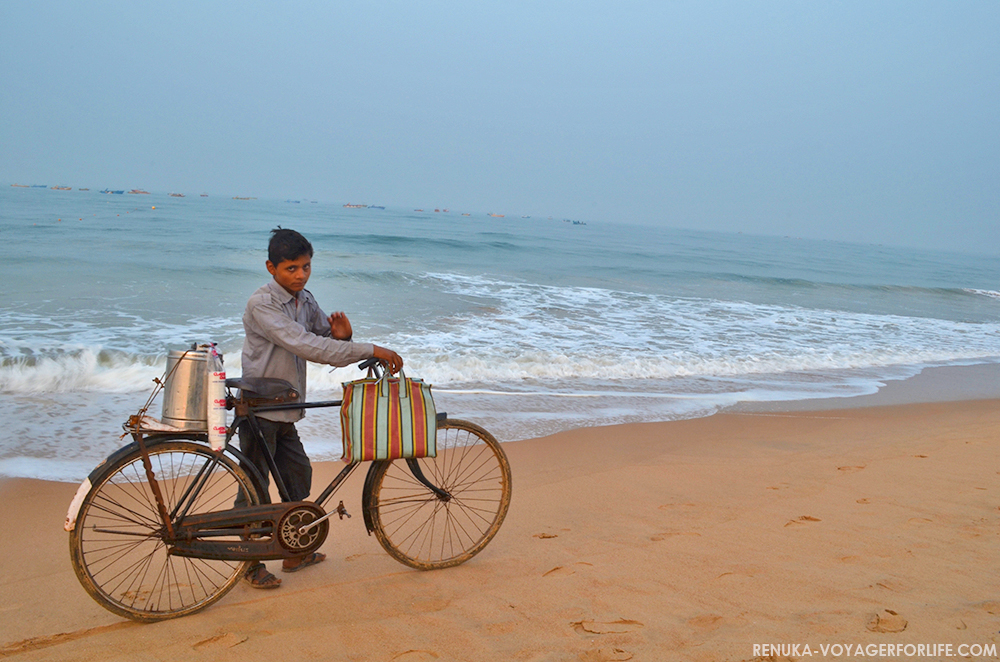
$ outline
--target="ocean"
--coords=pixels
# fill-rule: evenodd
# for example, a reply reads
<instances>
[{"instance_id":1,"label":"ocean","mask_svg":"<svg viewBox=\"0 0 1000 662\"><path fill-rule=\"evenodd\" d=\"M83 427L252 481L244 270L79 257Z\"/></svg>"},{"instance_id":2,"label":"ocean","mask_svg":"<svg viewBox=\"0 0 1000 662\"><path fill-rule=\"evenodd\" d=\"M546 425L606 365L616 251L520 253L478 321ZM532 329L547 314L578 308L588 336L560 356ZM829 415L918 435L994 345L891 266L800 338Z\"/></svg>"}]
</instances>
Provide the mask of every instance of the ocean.
<instances>
[{"instance_id":1,"label":"ocean","mask_svg":"<svg viewBox=\"0 0 1000 662\"><path fill-rule=\"evenodd\" d=\"M346 208L339 204L151 194L110 195L92 191L9 187L0 190L0 413L7 434L0 437L0 475L76 481L121 444L121 423L144 404L155 379L164 372L167 351L209 340L220 344L229 376L240 375L241 317L248 296L269 278L264 266L269 230L279 225L302 231L314 244L313 274L308 286L326 312L345 311L353 324L356 339L391 347L404 357L406 374L432 382L439 411L478 422L507 442L576 427L706 416L737 403L857 396L874 393L888 381L910 378L928 367L1000 363L1000 262L995 257L783 237L754 236L554 218L495 216L476 210ZM336 410L313 410L299 426L308 451L316 461L340 458L340 433ZM355 368L310 367L309 399L338 399L343 382L362 376Z\"/></svg>"}]
</instances>

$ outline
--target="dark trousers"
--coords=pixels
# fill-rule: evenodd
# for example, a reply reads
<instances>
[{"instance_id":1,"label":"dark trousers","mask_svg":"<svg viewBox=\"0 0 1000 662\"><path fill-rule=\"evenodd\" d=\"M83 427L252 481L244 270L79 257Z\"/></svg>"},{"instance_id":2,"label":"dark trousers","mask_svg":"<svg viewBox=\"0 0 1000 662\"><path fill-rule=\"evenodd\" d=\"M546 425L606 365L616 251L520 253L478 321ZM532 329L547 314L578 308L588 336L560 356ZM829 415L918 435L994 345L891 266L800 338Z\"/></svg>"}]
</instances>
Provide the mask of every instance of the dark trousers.
<instances>
[{"instance_id":1,"label":"dark trousers","mask_svg":"<svg viewBox=\"0 0 1000 662\"><path fill-rule=\"evenodd\" d=\"M294 423L272 421L258 417L257 422L268 450L273 455L278 472L292 502L307 499L310 493L312 472L310 461L305 452ZM269 486L269 467L264 453L248 428L249 422L239 427L240 449L261 475L265 489ZM241 505L237 499L237 508Z\"/></svg>"}]
</instances>

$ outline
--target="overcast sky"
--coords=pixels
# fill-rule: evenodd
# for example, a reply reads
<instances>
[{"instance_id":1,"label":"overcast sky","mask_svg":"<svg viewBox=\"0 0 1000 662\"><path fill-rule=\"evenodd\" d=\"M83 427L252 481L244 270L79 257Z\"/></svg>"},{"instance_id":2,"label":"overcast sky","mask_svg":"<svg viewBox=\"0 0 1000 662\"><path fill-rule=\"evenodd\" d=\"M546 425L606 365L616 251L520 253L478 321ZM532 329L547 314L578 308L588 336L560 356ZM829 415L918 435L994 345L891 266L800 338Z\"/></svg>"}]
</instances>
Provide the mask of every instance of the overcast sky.
<instances>
[{"instance_id":1,"label":"overcast sky","mask_svg":"<svg viewBox=\"0 0 1000 662\"><path fill-rule=\"evenodd\" d=\"M287 198L536 215L1000 252L1000 1L978 2L628 2L472 2L318 2L5 2L0 5L0 182Z\"/></svg>"}]
</instances>

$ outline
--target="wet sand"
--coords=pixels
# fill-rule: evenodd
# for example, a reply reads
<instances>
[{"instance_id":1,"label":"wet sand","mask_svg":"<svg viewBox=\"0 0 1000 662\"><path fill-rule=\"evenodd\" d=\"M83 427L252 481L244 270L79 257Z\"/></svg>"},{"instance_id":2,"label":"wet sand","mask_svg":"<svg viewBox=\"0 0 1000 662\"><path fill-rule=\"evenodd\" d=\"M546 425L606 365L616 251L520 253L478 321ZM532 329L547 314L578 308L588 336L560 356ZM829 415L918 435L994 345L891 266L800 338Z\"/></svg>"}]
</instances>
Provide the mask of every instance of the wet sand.
<instances>
[{"instance_id":1,"label":"wet sand","mask_svg":"<svg viewBox=\"0 0 1000 662\"><path fill-rule=\"evenodd\" d=\"M965 401L809 411L735 411L697 420L584 429L505 445L513 470L513 500L507 521L489 548L465 565L444 571L419 572L395 563L365 531L360 514L361 475L354 476L340 493L353 519L334 522L324 549L328 562L284 578L278 591L257 591L241 585L203 613L150 626L127 622L97 606L81 588L71 568L63 519L76 485L17 479L0 481L3 533L0 539L0 657L21 660L525 660L748 660L755 657L754 644L809 644L817 654L824 644L999 644L1000 562L1000 400ZM340 464L318 464L315 485L322 487Z\"/></svg>"}]
</instances>

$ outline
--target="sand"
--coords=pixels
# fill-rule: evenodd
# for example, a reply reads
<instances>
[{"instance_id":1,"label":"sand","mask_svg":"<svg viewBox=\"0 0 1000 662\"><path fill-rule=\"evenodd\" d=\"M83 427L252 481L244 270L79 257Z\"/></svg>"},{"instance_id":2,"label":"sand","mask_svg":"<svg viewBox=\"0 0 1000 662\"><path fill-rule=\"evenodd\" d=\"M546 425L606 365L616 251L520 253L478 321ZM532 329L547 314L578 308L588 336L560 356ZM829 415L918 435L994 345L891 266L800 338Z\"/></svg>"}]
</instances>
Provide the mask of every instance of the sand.
<instances>
[{"instance_id":1,"label":"sand","mask_svg":"<svg viewBox=\"0 0 1000 662\"><path fill-rule=\"evenodd\" d=\"M1000 532L1000 400L980 400L819 411L727 413L699 420L586 429L505 445L513 470L513 502L503 529L483 553L459 568L430 572L413 571L393 561L365 531L360 515L360 476L354 476L340 492L353 519L335 522L324 548L328 562L285 578L278 591L257 591L241 585L203 613L151 625L127 622L101 608L82 590L71 568L63 519L76 485L17 479L0 482L3 534L0 540L0 657L21 660L525 660L725 660L821 658L821 646L887 644L960 645L1000 646ZM325 484L339 464L317 465L316 485ZM754 644L800 645L773 655Z\"/></svg>"}]
</instances>

